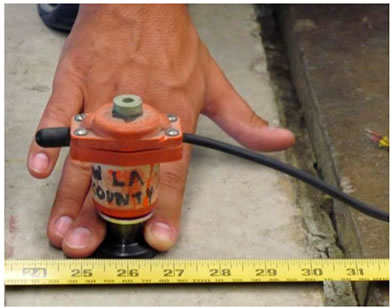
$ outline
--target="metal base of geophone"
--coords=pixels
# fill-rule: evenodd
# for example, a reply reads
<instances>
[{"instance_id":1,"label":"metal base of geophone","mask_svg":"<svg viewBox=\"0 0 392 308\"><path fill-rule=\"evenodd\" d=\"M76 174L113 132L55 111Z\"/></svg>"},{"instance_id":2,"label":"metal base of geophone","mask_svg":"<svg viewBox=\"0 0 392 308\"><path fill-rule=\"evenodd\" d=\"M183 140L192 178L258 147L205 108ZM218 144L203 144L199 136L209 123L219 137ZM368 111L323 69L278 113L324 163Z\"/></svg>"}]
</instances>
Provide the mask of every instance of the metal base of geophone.
<instances>
[{"instance_id":1,"label":"metal base of geophone","mask_svg":"<svg viewBox=\"0 0 392 308\"><path fill-rule=\"evenodd\" d=\"M37 134L37 142L43 146L58 146L64 144L64 140L58 140L66 135L70 136L70 154L72 159L93 162L92 179L92 191L93 201L99 214L107 223L107 235L104 241L94 256L110 258L149 258L154 256L156 252L144 241L143 232L143 223L153 215L153 210L158 194L160 163L178 160L182 158L182 132L179 119L173 115L163 114L151 106L143 102L139 96L126 94L114 97L113 104L106 104L94 112L85 114L78 114L72 120L71 129L64 132L64 128L51 129L44 138Z\"/></svg>"},{"instance_id":2,"label":"metal base of geophone","mask_svg":"<svg viewBox=\"0 0 392 308\"><path fill-rule=\"evenodd\" d=\"M101 215L101 217L105 219L107 223L107 231L105 239L95 252L93 257L104 258L152 258L158 253L145 242L143 232L143 222L137 219L135 220L117 220ZM152 215L147 215L147 217L141 219L147 219Z\"/></svg>"}]
</instances>

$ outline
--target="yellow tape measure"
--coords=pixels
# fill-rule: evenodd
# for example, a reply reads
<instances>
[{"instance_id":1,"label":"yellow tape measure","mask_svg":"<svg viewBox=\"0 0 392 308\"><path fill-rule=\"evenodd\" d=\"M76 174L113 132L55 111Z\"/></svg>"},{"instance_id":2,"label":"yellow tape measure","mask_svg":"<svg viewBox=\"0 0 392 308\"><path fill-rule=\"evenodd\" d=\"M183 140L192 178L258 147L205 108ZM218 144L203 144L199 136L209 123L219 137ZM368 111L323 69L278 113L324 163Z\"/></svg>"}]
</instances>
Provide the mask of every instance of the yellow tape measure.
<instances>
[{"instance_id":1,"label":"yellow tape measure","mask_svg":"<svg viewBox=\"0 0 392 308\"><path fill-rule=\"evenodd\" d=\"M5 285L65 285L88 284L159 284L182 283L240 283L249 282L253 283L262 282L312 282L337 280L342 281L360 281L389 280L389 259L346 259L256 260L167 260L157 259L153 260L91 259L69 259L65 260L5 260Z\"/></svg>"}]
</instances>

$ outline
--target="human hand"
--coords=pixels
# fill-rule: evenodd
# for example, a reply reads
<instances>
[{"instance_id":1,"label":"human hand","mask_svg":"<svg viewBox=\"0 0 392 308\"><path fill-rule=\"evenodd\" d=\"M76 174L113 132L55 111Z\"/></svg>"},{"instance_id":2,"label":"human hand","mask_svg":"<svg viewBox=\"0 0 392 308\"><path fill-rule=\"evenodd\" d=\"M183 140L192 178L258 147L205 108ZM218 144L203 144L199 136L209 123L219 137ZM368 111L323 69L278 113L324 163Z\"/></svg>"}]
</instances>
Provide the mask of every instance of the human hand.
<instances>
[{"instance_id":1,"label":"human hand","mask_svg":"<svg viewBox=\"0 0 392 308\"><path fill-rule=\"evenodd\" d=\"M73 115L82 112L90 112L111 101L114 96L124 93L131 93L140 96L162 112L177 114L181 119L184 132L194 132L200 112L209 117L231 136L245 146L258 151L273 151L287 148L294 143L294 135L287 130L269 127L267 122L256 115L242 98L238 95L199 38L184 5L81 5L77 20L63 48L53 83L53 91L37 129L48 127L69 126ZM53 245L62 249L66 255L73 257L84 257L93 253L105 236L105 224L98 216L93 204L90 191L91 177L91 164L77 161L67 157L48 224L48 237ZM161 164L160 189L153 217L146 223L144 233L146 241L157 250L166 251L175 243L179 233L180 216L191 152L190 145L184 145L184 154L181 161ZM50 175L57 161L59 149L40 148L33 139L28 156L28 170L34 177L44 178Z\"/></svg>"}]
</instances>

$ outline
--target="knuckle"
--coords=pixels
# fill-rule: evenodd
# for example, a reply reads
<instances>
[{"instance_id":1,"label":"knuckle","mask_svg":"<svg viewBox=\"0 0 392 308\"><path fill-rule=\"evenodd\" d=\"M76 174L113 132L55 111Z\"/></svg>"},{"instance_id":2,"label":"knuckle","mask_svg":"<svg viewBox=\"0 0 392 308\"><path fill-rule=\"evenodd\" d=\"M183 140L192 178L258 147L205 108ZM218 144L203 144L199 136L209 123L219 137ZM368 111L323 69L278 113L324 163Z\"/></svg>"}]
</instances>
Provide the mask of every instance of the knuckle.
<instances>
[{"instance_id":1,"label":"knuckle","mask_svg":"<svg viewBox=\"0 0 392 308\"><path fill-rule=\"evenodd\" d=\"M162 171L160 175L160 185L174 190L183 193L185 189L185 187L186 175L179 172L172 171L166 170L167 171Z\"/></svg>"},{"instance_id":2,"label":"knuckle","mask_svg":"<svg viewBox=\"0 0 392 308\"><path fill-rule=\"evenodd\" d=\"M244 129L237 130L233 135L233 137L241 142L245 142L244 141L249 139L249 132L262 126L268 125L268 123L261 118L252 110L249 116L248 121L243 124L247 124L242 128Z\"/></svg>"},{"instance_id":3,"label":"knuckle","mask_svg":"<svg viewBox=\"0 0 392 308\"><path fill-rule=\"evenodd\" d=\"M75 218L76 215L79 211L82 205L80 201L75 198L72 197L72 194L69 194L67 197L63 196L56 196L56 197L54 201L54 207L58 209L59 211L56 216L52 218L56 219L58 217L65 215Z\"/></svg>"},{"instance_id":4,"label":"knuckle","mask_svg":"<svg viewBox=\"0 0 392 308\"><path fill-rule=\"evenodd\" d=\"M81 161L72 159L69 155L69 161L73 168L79 169L79 172L88 173L86 174L91 174L92 172L92 163L90 162Z\"/></svg>"},{"instance_id":5,"label":"knuckle","mask_svg":"<svg viewBox=\"0 0 392 308\"><path fill-rule=\"evenodd\" d=\"M256 128L262 125L264 125L267 123L264 121L252 110L249 120L249 126L252 128Z\"/></svg>"},{"instance_id":6,"label":"knuckle","mask_svg":"<svg viewBox=\"0 0 392 308\"><path fill-rule=\"evenodd\" d=\"M209 117L209 118L214 119L215 119L218 114L219 114L216 101L212 101L214 100L210 101L209 100L208 104L205 104L202 110L202 113Z\"/></svg>"},{"instance_id":7,"label":"knuckle","mask_svg":"<svg viewBox=\"0 0 392 308\"><path fill-rule=\"evenodd\" d=\"M66 59L66 58L61 61L61 63L58 67L54 78L52 84L53 89L55 89L59 87L63 87L65 85L70 83L70 82L74 84L75 86L83 84L83 73L79 65L77 69L75 66L76 66L73 59Z\"/></svg>"},{"instance_id":8,"label":"knuckle","mask_svg":"<svg viewBox=\"0 0 392 308\"><path fill-rule=\"evenodd\" d=\"M71 119L68 115L69 111L69 109L66 104L57 104L59 103L54 104L50 101L45 111L44 116L47 119L53 120L67 126L70 124Z\"/></svg>"}]
</instances>

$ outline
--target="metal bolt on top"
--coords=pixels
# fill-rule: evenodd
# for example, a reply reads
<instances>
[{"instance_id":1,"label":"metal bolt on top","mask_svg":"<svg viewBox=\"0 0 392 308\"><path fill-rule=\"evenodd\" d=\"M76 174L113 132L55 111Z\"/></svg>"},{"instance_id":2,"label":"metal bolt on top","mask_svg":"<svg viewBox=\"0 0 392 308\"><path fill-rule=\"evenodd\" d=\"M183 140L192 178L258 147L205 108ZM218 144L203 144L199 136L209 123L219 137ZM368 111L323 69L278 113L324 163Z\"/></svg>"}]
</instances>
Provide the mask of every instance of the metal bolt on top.
<instances>
[{"instance_id":1,"label":"metal bolt on top","mask_svg":"<svg viewBox=\"0 0 392 308\"><path fill-rule=\"evenodd\" d=\"M137 117L143 114L143 101L139 96L130 94L117 95L119 96L114 97L113 102L113 116L128 119L132 119Z\"/></svg>"},{"instance_id":2,"label":"metal bolt on top","mask_svg":"<svg viewBox=\"0 0 392 308\"><path fill-rule=\"evenodd\" d=\"M79 122L83 121L84 118L85 120L86 116L84 113L80 113L80 114L75 115L74 119Z\"/></svg>"},{"instance_id":3,"label":"metal bolt on top","mask_svg":"<svg viewBox=\"0 0 392 308\"><path fill-rule=\"evenodd\" d=\"M84 136L88 134L88 131L84 128L79 128L75 130L74 133L75 135L80 136Z\"/></svg>"},{"instance_id":4,"label":"metal bolt on top","mask_svg":"<svg viewBox=\"0 0 392 308\"><path fill-rule=\"evenodd\" d=\"M174 137L179 135L179 131L178 130L174 128L171 128L166 130L166 135L170 137Z\"/></svg>"},{"instance_id":5,"label":"metal bolt on top","mask_svg":"<svg viewBox=\"0 0 392 308\"><path fill-rule=\"evenodd\" d=\"M177 120L177 116L173 114L168 114L168 118L170 122L176 122Z\"/></svg>"}]
</instances>

